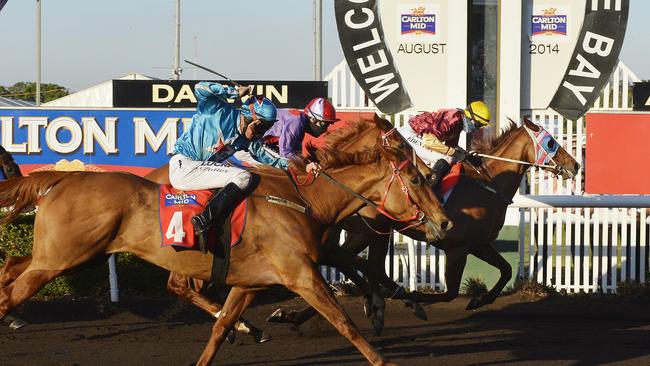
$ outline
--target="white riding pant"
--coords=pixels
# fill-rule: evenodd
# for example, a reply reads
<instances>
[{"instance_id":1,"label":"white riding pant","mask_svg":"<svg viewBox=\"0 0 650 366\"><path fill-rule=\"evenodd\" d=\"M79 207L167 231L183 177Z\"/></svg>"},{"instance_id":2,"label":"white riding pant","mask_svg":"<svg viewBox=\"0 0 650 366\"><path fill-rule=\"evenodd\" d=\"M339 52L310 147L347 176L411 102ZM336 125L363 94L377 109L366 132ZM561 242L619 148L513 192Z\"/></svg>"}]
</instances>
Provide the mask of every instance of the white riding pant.
<instances>
[{"instance_id":1,"label":"white riding pant","mask_svg":"<svg viewBox=\"0 0 650 366\"><path fill-rule=\"evenodd\" d=\"M252 182L252 178L251 173L243 169L223 164L210 161L195 161L180 154L177 154L171 157L169 164L169 176L170 182L174 188L182 190L196 190L222 188L229 183L235 183L241 190L246 190Z\"/></svg>"}]
</instances>

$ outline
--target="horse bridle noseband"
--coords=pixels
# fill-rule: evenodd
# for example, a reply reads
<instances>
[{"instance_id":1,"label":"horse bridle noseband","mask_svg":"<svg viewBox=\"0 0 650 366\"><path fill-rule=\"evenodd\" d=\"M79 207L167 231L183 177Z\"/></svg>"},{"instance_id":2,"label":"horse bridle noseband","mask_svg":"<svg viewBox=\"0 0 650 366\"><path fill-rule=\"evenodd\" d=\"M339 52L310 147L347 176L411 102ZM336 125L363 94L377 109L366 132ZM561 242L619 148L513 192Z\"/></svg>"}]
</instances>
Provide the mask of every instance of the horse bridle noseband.
<instances>
[{"instance_id":1,"label":"horse bridle noseband","mask_svg":"<svg viewBox=\"0 0 650 366\"><path fill-rule=\"evenodd\" d=\"M405 228L398 230L400 231L419 226L427 222L426 214L422 211L418 205L412 201L408 188L404 183L404 181L401 175L401 171L410 161L406 159L397 164L391 161L390 163L393 169L393 172L389 180L387 188L379 205L360 194L354 191L328 174L322 171L317 176L323 176L356 198L364 202L365 204L374 208L383 215L394 221L408 224ZM415 211L413 215L407 218L401 219L395 217L386 210L385 206L391 186L395 181L397 177L401 185L401 190L404 192L405 200Z\"/></svg>"}]
</instances>

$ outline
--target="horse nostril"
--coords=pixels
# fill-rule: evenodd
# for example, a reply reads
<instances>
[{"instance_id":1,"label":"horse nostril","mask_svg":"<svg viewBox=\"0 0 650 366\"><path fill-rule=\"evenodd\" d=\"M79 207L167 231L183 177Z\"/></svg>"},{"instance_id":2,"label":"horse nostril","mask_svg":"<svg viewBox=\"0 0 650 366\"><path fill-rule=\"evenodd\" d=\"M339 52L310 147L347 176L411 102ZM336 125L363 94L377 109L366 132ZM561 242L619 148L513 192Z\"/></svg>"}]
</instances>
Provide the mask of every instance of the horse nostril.
<instances>
[{"instance_id":1,"label":"horse nostril","mask_svg":"<svg viewBox=\"0 0 650 366\"><path fill-rule=\"evenodd\" d=\"M452 226L453 228L453 223L450 221L443 221L440 225L442 230L447 231L451 230Z\"/></svg>"},{"instance_id":2,"label":"horse nostril","mask_svg":"<svg viewBox=\"0 0 650 366\"><path fill-rule=\"evenodd\" d=\"M580 169L580 164L576 162L574 166L575 172L578 172Z\"/></svg>"}]
</instances>

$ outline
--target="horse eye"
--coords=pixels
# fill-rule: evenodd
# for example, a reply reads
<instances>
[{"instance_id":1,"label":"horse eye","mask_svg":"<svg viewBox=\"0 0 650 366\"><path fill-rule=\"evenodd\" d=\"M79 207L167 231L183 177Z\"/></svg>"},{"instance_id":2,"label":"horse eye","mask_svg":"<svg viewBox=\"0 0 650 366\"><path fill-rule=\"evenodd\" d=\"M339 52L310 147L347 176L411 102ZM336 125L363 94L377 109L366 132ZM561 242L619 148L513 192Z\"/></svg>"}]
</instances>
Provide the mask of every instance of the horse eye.
<instances>
[{"instance_id":1,"label":"horse eye","mask_svg":"<svg viewBox=\"0 0 650 366\"><path fill-rule=\"evenodd\" d=\"M555 145L555 141L551 139L547 142L547 146L549 149L553 149Z\"/></svg>"},{"instance_id":2,"label":"horse eye","mask_svg":"<svg viewBox=\"0 0 650 366\"><path fill-rule=\"evenodd\" d=\"M411 183L414 185L418 185L419 187L420 183L420 179L419 176L415 175L417 176L415 176L411 179Z\"/></svg>"}]
</instances>

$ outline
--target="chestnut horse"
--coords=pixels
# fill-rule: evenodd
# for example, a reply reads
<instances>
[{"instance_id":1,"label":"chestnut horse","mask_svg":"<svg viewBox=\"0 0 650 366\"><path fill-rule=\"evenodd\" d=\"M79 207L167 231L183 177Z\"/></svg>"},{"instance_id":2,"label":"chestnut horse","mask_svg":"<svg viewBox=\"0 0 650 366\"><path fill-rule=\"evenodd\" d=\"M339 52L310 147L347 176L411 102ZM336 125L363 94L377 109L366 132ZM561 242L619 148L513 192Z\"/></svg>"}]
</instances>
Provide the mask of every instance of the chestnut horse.
<instances>
[{"instance_id":1,"label":"chestnut horse","mask_svg":"<svg viewBox=\"0 0 650 366\"><path fill-rule=\"evenodd\" d=\"M65 272L95 257L117 252L131 252L152 263L185 276L208 280L211 273L212 256L193 251L176 252L170 248L160 248L161 236L158 219L158 185L139 177L124 173L44 172L0 183L0 201L4 206L13 205L6 219L11 221L24 208L38 203L39 207L35 220L32 259L27 268L11 283L0 289L0 318L37 292L43 285ZM323 255L322 237L327 228L361 208L365 202L320 177L317 182L295 192L286 175L273 168L261 167L256 172L262 179L249 201L247 229L241 243L232 250L227 285L234 286L227 298L210 340L198 362L203 366L211 361L228 331L259 290L272 285L280 284L297 293L312 305L373 364L387 363L361 335L335 299L315 267ZM381 201L387 212L398 218L417 218L418 223L426 223L426 236L432 240L441 236L448 221L431 191L423 188L425 180L398 150L378 144L373 148L367 148L349 153L325 150L317 152L325 177L329 176L374 203ZM309 202L311 215L270 204L264 199L269 195L277 195L294 202ZM386 186L387 181L400 182Z\"/></svg>"},{"instance_id":2,"label":"chestnut horse","mask_svg":"<svg viewBox=\"0 0 650 366\"><path fill-rule=\"evenodd\" d=\"M412 151L404 138L394 130L390 122L375 115L372 120L348 121L348 129L335 130L327 134L326 144L329 148L345 151L373 144L381 136L382 144L408 152L408 156L412 158ZM212 316L218 317L222 306L198 292L203 286L202 281L171 272L167 284L168 291L200 308ZM333 244L332 250L326 252L321 264L336 266L340 269L361 288L368 298L371 296L369 284L357 274L352 253L347 252ZM271 339L269 335L241 317L235 329L251 335L257 343L262 343ZM168 171L168 164L151 171L145 178L151 181L161 184L169 184ZM424 176L429 176L429 170L422 160L416 156L414 162ZM333 243L338 243L340 229L329 236ZM416 303L408 303L408 306L416 309L416 313L425 313ZM234 333L230 333L228 340L232 343L234 339ZM343 222L354 219L350 217ZM450 229L450 224L445 229Z\"/></svg>"},{"instance_id":3,"label":"chestnut horse","mask_svg":"<svg viewBox=\"0 0 650 366\"><path fill-rule=\"evenodd\" d=\"M348 121L349 125L353 130L340 129L328 134L327 142L328 146L344 150L366 146L374 143L378 137L382 135L382 143L402 150L410 145L397 133L385 134L394 127L386 120L375 115L373 120ZM171 271L167 284L168 291L181 299L198 307L214 317L219 316L222 305L202 295L199 291L203 285L203 280L190 278ZM6 259L11 263L0 271L0 288L7 285L21 274L29 264L32 256L11 256ZM356 270L342 265L338 259L350 253L342 253L335 247L333 251L325 253L324 264L340 267L348 277L352 279L366 292L368 298L370 289L364 280L357 275ZM236 325L235 329L251 335L256 343L261 343L271 340L271 336L242 317ZM169 184L168 164L149 172L144 178L159 184ZM20 319L7 315L4 319L13 330L28 324ZM428 167L417 157L415 163L424 175L428 175ZM234 340L234 333L230 332L228 339L231 344ZM11 171L18 171L18 176L22 176L18 168ZM338 234L333 240L338 241ZM415 307L415 304L409 305Z\"/></svg>"},{"instance_id":4,"label":"chestnut horse","mask_svg":"<svg viewBox=\"0 0 650 366\"><path fill-rule=\"evenodd\" d=\"M401 228L396 223L385 219L370 208L365 208L360 211L361 216L349 218L336 226L338 230L345 229L348 233L343 248L356 254L369 246L368 262L365 271L373 274L372 278L379 278L391 297L430 304L442 301L450 301L458 296L463 271L465 267L467 255L471 254L500 270L500 278L490 291L479 298L472 298L467 306L468 310L493 303L512 276L511 266L492 245L504 223L506 210L519 187L525 173L530 166L536 166L539 157L551 164L541 163L545 170L552 171L566 179L574 178L581 166L549 134L541 145L533 136L545 132L541 126L526 120L520 128L513 124L496 139L483 139L474 141L474 150L491 157L485 157L481 170L464 163L465 174L445 204L445 209L454 224L444 239L427 242L445 251L446 259L445 274L447 290L443 293L432 294L415 291L408 293L386 275L385 260L389 245L389 237L379 233ZM311 307L299 311L278 309L271 317L271 321L292 323L297 326L316 314ZM375 316L371 310L379 310L379 318L372 319L375 330L379 335L383 326L383 301L379 304L369 304L370 315ZM419 228L403 230L405 235L420 241L428 241ZM553 151L555 156L550 156L549 151ZM364 264L364 260L357 263Z\"/></svg>"}]
</instances>

